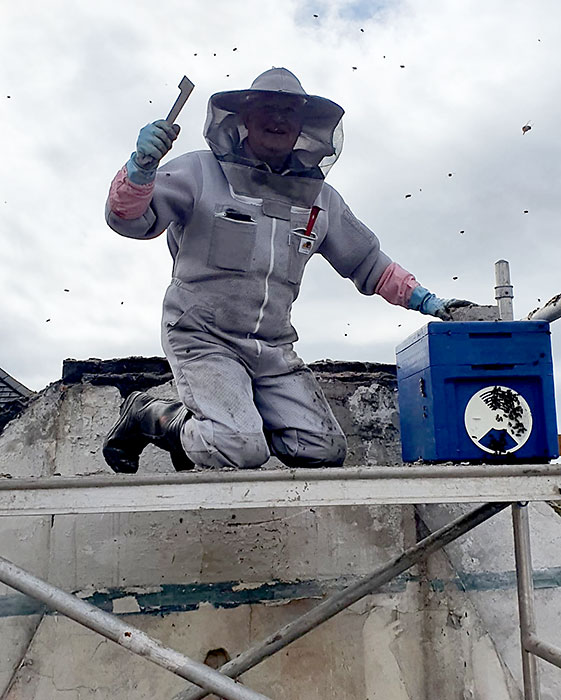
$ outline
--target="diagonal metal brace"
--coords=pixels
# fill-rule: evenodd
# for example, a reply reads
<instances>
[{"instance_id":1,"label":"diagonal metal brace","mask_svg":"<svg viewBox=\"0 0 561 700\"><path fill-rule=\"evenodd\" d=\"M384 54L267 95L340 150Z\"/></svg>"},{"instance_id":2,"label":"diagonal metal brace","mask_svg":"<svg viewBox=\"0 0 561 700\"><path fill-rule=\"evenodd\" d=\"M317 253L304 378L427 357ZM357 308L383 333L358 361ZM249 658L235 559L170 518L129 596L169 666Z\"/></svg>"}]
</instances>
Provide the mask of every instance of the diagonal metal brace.
<instances>
[{"instance_id":1,"label":"diagonal metal brace","mask_svg":"<svg viewBox=\"0 0 561 700\"><path fill-rule=\"evenodd\" d=\"M50 608L58 611L77 622L113 641L132 652L204 688L204 693L211 692L227 700L270 700L269 698L248 688L201 663L193 660L165 646L157 640L153 639L140 630L121 621L114 615L101 610L90 604L36 577L0 556L0 581L20 591L41 601Z\"/></svg>"},{"instance_id":2,"label":"diagonal metal brace","mask_svg":"<svg viewBox=\"0 0 561 700\"><path fill-rule=\"evenodd\" d=\"M352 604L373 592L429 555L450 543L507 507L510 503L491 503L482 506L448 524L430 535L369 575L330 597L299 618L289 623L263 641L227 663L219 669L220 673L235 678L242 674L304 635ZM200 700L207 697L207 693L197 688L189 688L174 696L174 700Z\"/></svg>"}]
</instances>

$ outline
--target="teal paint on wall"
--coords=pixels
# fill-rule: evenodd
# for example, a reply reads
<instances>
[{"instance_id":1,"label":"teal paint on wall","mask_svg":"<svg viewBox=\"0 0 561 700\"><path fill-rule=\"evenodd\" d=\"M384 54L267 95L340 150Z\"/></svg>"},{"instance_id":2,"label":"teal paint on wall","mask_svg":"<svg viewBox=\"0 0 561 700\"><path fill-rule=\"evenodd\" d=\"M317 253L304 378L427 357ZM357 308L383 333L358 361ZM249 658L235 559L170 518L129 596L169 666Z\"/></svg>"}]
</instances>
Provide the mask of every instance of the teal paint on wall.
<instances>
[{"instance_id":1,"label":"teal paint on wall","mask_svg":"<svg viewBox=\"0 0 561 700\"><path fill-rule=\"evenodd\" d=\"M356 580L355 578L341 578L322 581L271 582L248 588L242 582L234 581L204 584L163 584L158 591L143 593L123 587L104 589L82 599L108 612L113 612L113 601L128 597L134 597L139 607L139 612L126 614L163 614L196 610L202 603L211 604L217 608L231 608L243 605L267 603L273 601L321 598L330 591L342 588ZM516 576L514 571L502 572L462 573L450 579L432 579L426 582L434 591L443 591L447 585L462 591L480 591L516 589ZM0 596L0 617L40 614L46 611L45 606L22 594ZM561 566L533 572L535 590L561 588ZM418 576L406 574L397 578L376 592L402 592L408 583L418 583L423 581Z\"/></svg>"}]
</instances>

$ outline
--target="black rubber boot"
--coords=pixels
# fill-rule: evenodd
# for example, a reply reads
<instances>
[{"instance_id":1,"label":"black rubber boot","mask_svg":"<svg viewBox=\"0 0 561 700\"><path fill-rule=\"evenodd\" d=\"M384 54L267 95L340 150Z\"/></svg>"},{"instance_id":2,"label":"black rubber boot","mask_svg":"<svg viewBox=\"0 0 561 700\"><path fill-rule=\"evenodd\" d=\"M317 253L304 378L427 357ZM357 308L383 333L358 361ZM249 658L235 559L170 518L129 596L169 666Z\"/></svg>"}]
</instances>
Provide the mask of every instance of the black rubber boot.
<instances>
[{"instance_id":1,"label":"black rubber boot","mask_svg":"<svg viewBox=\"0 0 561 700\"><path fill-rule=\"evenodd\" d=\"M140 455L149 442L170 453L174 468L178 471L192 469L194 465L184 452L180 439L181 430L185 422L191 415L181 402L168 400L157 399L143 392L136 391L130 394L121 406L119 418L105 438L102 451L106 462L117 473L134 473L138 471Z\"/></svg>"}]
</instances>

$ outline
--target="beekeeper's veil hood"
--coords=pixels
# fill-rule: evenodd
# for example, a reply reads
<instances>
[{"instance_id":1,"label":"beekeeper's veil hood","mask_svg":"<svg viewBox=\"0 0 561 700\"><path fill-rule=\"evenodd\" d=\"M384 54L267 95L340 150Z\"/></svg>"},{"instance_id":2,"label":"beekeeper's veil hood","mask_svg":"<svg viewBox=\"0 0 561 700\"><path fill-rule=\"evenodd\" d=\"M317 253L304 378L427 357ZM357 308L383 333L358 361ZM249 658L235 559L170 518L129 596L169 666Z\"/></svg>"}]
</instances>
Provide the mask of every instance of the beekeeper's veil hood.
<instances>
[{"instance_id":1,"label":"beekeeper's veil hood","mask_svg":"<svg viewBox=\"0 0 561 700\"><path fill-rule=\"evenodd\" d=\"M226 176L235 190L244 194L256 195L256 183L271 188L284 196L290 196L293 200L295 190L310 190L309 195L302 194L308 201L312 195L312 190L319 192L323 180L341 152L343 141L341 121L344 111L340 106L328 99L306 93L297 77L285 68L273 68L256 77L249 89L216 93L210 97L204 135L212 151L219 161ZM297 99L301 106L302 128L288 163L288 172L281 174L268 172L258 163L247 158L243 146L247 133L243 115L256 102L280 94Z\"/></svg>"}]
</instances>

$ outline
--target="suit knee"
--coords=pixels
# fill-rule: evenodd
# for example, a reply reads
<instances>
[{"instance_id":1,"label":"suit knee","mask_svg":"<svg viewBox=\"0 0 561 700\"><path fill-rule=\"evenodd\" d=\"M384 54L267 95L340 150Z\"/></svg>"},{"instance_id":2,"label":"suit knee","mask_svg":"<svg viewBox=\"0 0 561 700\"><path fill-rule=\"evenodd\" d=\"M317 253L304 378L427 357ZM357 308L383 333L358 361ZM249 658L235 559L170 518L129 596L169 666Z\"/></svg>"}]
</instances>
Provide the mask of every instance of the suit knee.
<instances>
[{"instance_id":1,"label":"suit knee","mask_svg":"<svg viewBox=\"0 0 561 700\"><path fill-rule=\"evenodd\" d=\"M233 462L233 466L244 469L258 468L264 464L270 457L270 451L263 435L256 435L242 436L236 435L233 440L223 447L224 453L229 455L229 459Z\"/></svg>"},{"instance_id":2,"label":"suit knee","mask_svg":"<svg viewBox=\"0 0 561 700\"><path fill-rule=\"evenodd\" d=\"M213 430L202 439L200 434L184 432L182 438L184 448L190 458L199 466L214 468L222 468L226 467L246 469L257 468L264 464L271 455L263 433L251 433L247 434Z\"/></svg>"},{"instance_id":3,"label":"suit knee","mask_svg":"<svg viewBox=\"0 0 561 700\"><path fill-rule=\"evenodd\" d=\"M272 452L288 467L335 467L343 465L347 451L347 442L343 433L334 432L327 434L318 434L302 433L291 429L291 431L285 431L281 434L272 434L271 439Z\"/></svg>"}]
</instances>

